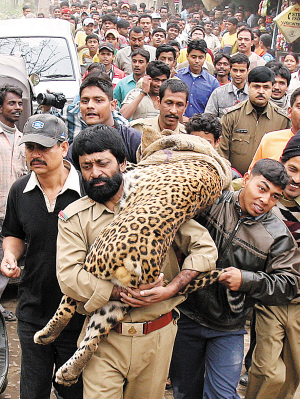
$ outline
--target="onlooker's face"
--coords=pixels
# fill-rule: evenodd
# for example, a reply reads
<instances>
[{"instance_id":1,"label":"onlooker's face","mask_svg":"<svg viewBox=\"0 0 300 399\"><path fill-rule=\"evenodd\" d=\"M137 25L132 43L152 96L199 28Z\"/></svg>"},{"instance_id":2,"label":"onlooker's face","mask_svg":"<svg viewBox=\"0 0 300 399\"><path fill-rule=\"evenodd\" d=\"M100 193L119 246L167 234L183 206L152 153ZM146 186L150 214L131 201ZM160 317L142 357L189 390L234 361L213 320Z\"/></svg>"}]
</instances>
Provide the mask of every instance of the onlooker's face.
<instances>
[{"instance_id":1,"label":"onlooker's face","mask_svg":"<svg viewBox=\"0 0 300 399\"><path fill-rule=\"evenodd\" d=\"M243 63L241 64L237 63L233 63L230 70L230 75L234 84L239 87L243 87L246 82L248 74L248 71L247 64Z\"/></svg>"},{"instance_id":2,"label":"onlooker's face","mask_svg":"<svg viewBox=\"0 0 300 399\"><path fill-rule=\"evenodd\" d=\"M147 62L146 58L139 54L138 54L133 57L132 58L132 68L133 72L136 76L141 77L145 75L147 66L148 66L148 62Z\"/></svg>"},{"instance_id":3,"label":"onlooker's face","mask_svg":"<svg viewBox=\"0 0 300 399\"><path fill-rule=\"evenodd\" d=\"M115 29L115 24L113 22L109 21L104 21L102 25L102 27L104 31L105 32L110 29Z\"/></svg>"},{"instance_id":4,"label":"onlooker's face","mask_svg":"<svg viewBox=\"0 0 300 399\"><path fill-rule=\"evenodd\" d=\"M167 19L168 15L168 11L165 9L161 9L160 12L161 17L163 20Z\"/></svg>"},{"instance_id":5,"label":"onlooker's face","mask_svg":"<svg viewBox=\"0 0 300 399\"><path fill-rule=\"evenodd\" d=\"M89 24L86 26L87 25L83 25L83 28L87 36L88 35L89 35L93 33L94 26L95 25L91 23Z\"/></svg>"},{"instance_id":6,"label":"onlooker's face","mask_svg":"<svg viewBox=\"0 0 300 399\"><path fill-rule=\"evenodd\" d=\"M258 217L266 213L272 209L276 204L279 198L282 196L283 190L269 181L261 175L255 176L249 175L248 171L244 176L243 183L243 189L239 196L239 201L241 208L243 216L247 216Z\"/></svg>"},{"instance_id":7,"label":"onlooker's face","mask_svg":"<svg viewBox=\"0 0 300 399\"><path fill-rule=\"evenodd\" d=\"M296 59L291 55L287 55L284 60L284 65L288 68L291 73L295 72L296 69L298 65Z\"/></svg>"},{"instance_id":8,"label":"onlooker's face","mask_svg":"<svg viewBox=\"0 0 300 399\"><path fill-rule=\"evenodd\" d=\"M116 46L117 48L118 42L118 38L117 38L111 33L109 33L106 37L106 41L112 44L113 44L115 50Z\"/></svg>"},{"instance_id":9,"label":"onlooker's face","mask_svg":"<svg viewBox=\"0 0 300 399\"><path fill-rule=\"evenodd\" d=\"M254 38L253 42L256 48L257 46L258 48L260 39L259 36L255 33L253 33L254 37Z\"/></svg>"},{"instance_id":10,"label":"onlooker's face","mask_svg":"<svg viewBox=\"0 0 300 399\"><path fill-rule=\"evenodd\" d=\"M267 104L271 96L272 92L272 82L270 81L268 82L252 82L250 83L248 88L249 92L249 98L252 104L258 107L265 107Z\"/></svg>"},{"instance_id":11,"label":"onlooker's face","mask_svg":"<svg viewBox=\"0 0 300 399\"><path fill-rule=\"evenodd\" d=\"M152 40L153 46L157 48L157 47L166 42L166 38L163 32L157 32L152 36Z\"/></svg>"},{"instance_id":12,"label":"onlooker's face","mask_svg":"<svg viewBox=\"0 0 300 399\"><path fill-rule=\"evenodd\" d=\"M247 54L251 53L251 48L253 44L253 42L251 38L251 33L248 31L243 31L239 33L237 38L238 50L241 53Z\"/></svg>"},{"instance_id":13,"label":"onlooker's face","mask_svg":"<svg viewBox=\"0 0 300 399\"><path fill-rule=\"evenodd\" d=\"M103 124L111 126L113 125L112 113L115 109L116 105L116 101L114 100L110 101L107 95L99 88L95 86L90 86L92 87L87 87L82 90L80 101L80 109L82 116L83 120L89 125L93 125L102 123Z\"/></svg>"},{"instance_id":14,"label":"onlooker's face","mask_svg":"<svg viewBox=\"0 0 300 399\"><path fill-rule=\"evenodd\" d=\"M67 13L62 13L62 19L67 20L69 21L71 17L71 15Z\"/></svg>"},{"instance_id":15,"label":"onlooker's face","mask_svg":"<svg viewBox=\"0 0 300 399\"><path fill-rule=\"evenodd\" d=\"M89 49L93 52L96 52L99 45L99 43L97 39L89 39L86 44L88 48Z\"/></svg>"},{"instance_id":16,"label":"onlooker's face","mask_svg":"<svg viewBox=\"0 0 300 399\"><path fill-rule=\"evenodd\" d=\"M148 17L144 17L146 18L141 18L140 23L139 21L139 26L143 29L145 33L149 33L152 26L151 19Z\"/></svg>"},{"instance_id":17,"label":"onlooker's face","mask_svg":"<svg viewBox=\"0 0 300 399\"><path fill-rule=\"evenodd\" d=\"M243 20L243 14L239 12L238 11L235 15L235 18L239 21L237 22L242 22Z\"/></svg>"},{"instance_id":18,"label":"onlooker's face","mask_svg":"<svg viewBox=\"0 0 300 399\"><path fill-rule=\"evenodd\" d=\"M221 138L219 138L216 142L213 133L211 133L204 131L192 131L191 134L202 138L209 142L212 146L212 147L216 149L219 145Z\"/></svg>"},{"instance_id":19,"label":"onlooker's face","mask_svg":"<svg viewBox=\"0 0 300 399\"><path fill-rule=\"evenodd\" d=\"M152 29L155 29L159 27L160 23L160 19L154 18L152 20Z\"/></svg>"},{"instance_id":20,"label":"onlooker's face","mask_svg":"<svg viewBox=\"0 0 300 399\"><path fill-rule=\"evenodd\" d=\"M177 29L173 27L172 27L170 28L169 28L167 32L168 38L170 40L175 40L179 34L179 33L178 29Z\"/></svg>"},{"instance_id":21,"label":"onlooker's face","mask_svg":"<svg viewBox=\"0 0 300 399\"><path fill-rule=\"evenodd\" d=\"M162 75L161 75L151 79L150 86L150 94L158 96L159 95L159 91L162 84L162 83L168 79L167 77L168 76L164 74Z\"/></svg>"},{"instance_id":22,"label":"onlooker's face","mask_svg":"<svg viewBox=\"0 0 300 399\"><path fill-rule=\"evenodd\" d=\"M39 176L45 175L50 173L54 173L61 168L63 159L67 154L69 146L67 142L63 142L63 143L55 145L51 147L45 147L39 144L35 143L25 143L25 151L27 163L32 171L33 171Z\"/></svg>"},{"instance_id":23,"label":"onlooker's face","mask_svg":"<svg viewBox=\"0 0 300 399\"><path fill-rule=\"evenodd\" d=\"M157 59L162 61L170 67L170 69L174 68L176 65L176 61L172 52L171 51L169 52L162 52Z\"/></svg>"},{"instance_id":24,"label":"onlooker's face","mask_svg":"<svg viewBox=\"0 0 300 399\"><path fill-rule=\"evenodd\" d=\"M161 123L161 128L167 128L171 130L175 130L179 122L182 118L187 106L187 97L186 93L182 92L172 93L170 89L166 89L163 97L160 103L160 115L159 119Z\"/></svg>"},{"instance_id":25,"label":"onlooker's face","mask_svg":"<svg viewBox=\"0 0 300 399\"><path fill-rule=\"evenodd\" d=\"M214 35L218 37L220 35L221 29L220 27L214 27L212 32Z\"/></svg>"},{"instance_id":26,"label":"onlooker's face","mask_svg":"<svg viewBox=\"0 0 300 399\"><path fill-rule=\"evenodd\" d=\"M213 27L214 26L210 23L207 23L204 25L205 33L209 35L212 31Z\"/></svg>"},{"instance_id":27,"label":"onlooker's face","mask_svg":"<svg viewBox=\"0 0 300 399\"><path fill-rule=\"evenodd\" d=\"M125 37L128 37L129 32L130 28L128 27L126 28L118 28L118 32Z\"/></svg>"},{"instance_id":28,"label":"onlooker's face","mask_svg":"<svg viewBox=\"0 0 300 399\"><path fill-rule=\"evenodd\" d=\"M226 25L227 31L230 33L235 33L236 31L236 25L235 25L232 23L227 21L225 25Z\"/></svg>"},{"instance_id":29,"label":"onlooker's face","mask_svg":"<svg viewBox=\"0 0 300 399\"><path fill-rule=\"evenodd\" d=\"M285 168L289 177L289 181L283 193L285 198L289 200L291 200L297 198L300 194L300 156L296 156L294 157L289 159L284 165Z\"/></svg>"},{"instance_id":30,"label":"onlooker's face","mask_svg":"<svg viewBox=\"0 0 300 399\"><path fill-rule=\"evenodd\" d=\"M185 24L186 26L185 21L186 20L181 20L179 21L178 22L179 27L180 25L181 32L183 32L185 28Z\"/></svg>"},{"instance_id":31,"label":"onlooker's face","mask_svg":"<svg viewBox=\"0 0 300 399\"><path fill-rule=\"evenodd\" d=\"M31 8L27 8L23 11L23 15L25 15L25 16L30 13L31 13Z\"/></svg>"},{"instance_id":32,"label":"onlooker's face","mask_svg":"<svg viewBox=\"0 0 300 399\"><path fill-rule=\"evenodd\" d=\"M61 10L57 8L57 9L54 10L53 13L54 18L61 18Z\"/></svg>"},{"instance_id":33,"label":"onlooker's face","mask_svg":"<svg viewBox=\"0 0 300 399\"><path fill-rule=\"evenodd\" d=\"M21 114L23 110L23 101L20 97L13 93L7 92L2 106L0 106L0 121L10 127L14 127L14 125L20 118Z\"/></svg>"},{"instance_id":34,"label":"onlooker's face","mask_svg":"<svg viewBox=\"0 0 300 399\"><path fill-rule=\"evenodd\" d=\"M187 58L191 72L196 74L200 74L202 70L203 65L205 60L206 54L199 50L195 50L193 49L187 56Z\"/></svg>"},{"instance_id":35,"label":"onlooker's face","mask_svg":"<svg viewBox=\"0 0 300 399\"><path fill-rule=\"evenodd\" d=\"M215 66L216 74L218 76L222 77L228 75L229 75L230 69L230 63L228 59L224 57L217 62Z\"/></svg>"},{"instance_id":36,"label":"onlooker's face","mask_svg":"<svg viewBox=\"0 0 300 399\"><path fill-rule=\"evenodd\" d=\"M143 47L144 43L144 33L142 32L138 33L131 31L130 33L129 40L132 50L136 50L137 49Z\"/></svg>"},{"instance_id":37,"label":"onlooker's face","mask_svg":"<svg viewBox=\"0 0 300 399\"><path fill-rule=\"evenodd\" d=\"M276 99L281 99L285 94L288 88L287 80L279 75L278 74L275 78L275 82L272 89L272 98L278 100Z\"/></svg>"},{"instance_id":38,"label":"onlooker's face","mask_svg":"<svg viewBox=\"0 0 300 399\"><path fill-rule=\"evenodd\" d=\"M222 19L222 11L220 10L216 10L215 13L215 19Z\"/></svg>"},{"instance_id":39,"label":"onlooker's face","mask_svg":"<svg viewBox=\"0 0 300 399\"><path fill-rule=\"evenodd\" d=\"M114 58L114 54L110 51L106 49L102 49L99 53L98 57L100 62L106 66L107 65L111 65L113 61Z\"/></svg>"},{"instance_id":40,"label":"onlooker's face","mask_svg":"<svg viewBox=\"0 0 300 399\"><path fill-rule=\"evenodd\" d=\"M292 107L289 107L288 112L288 117L291 119L292 129L295 135L300 128L300 95L298 96L297 96L294 103Z\"/></svg>"},{"instance_id":41,"label":"onlooker's face","mask_svg":"<svg viewBox=\"0 0 300 399\"><path fill-rule=\"evenodd\" d=\"M200 39L204 39L204 35L202 31L203 30L198 29L200 30L196 30L192 33L191 38L191 40Z\"/></svg>"}]
</instances>

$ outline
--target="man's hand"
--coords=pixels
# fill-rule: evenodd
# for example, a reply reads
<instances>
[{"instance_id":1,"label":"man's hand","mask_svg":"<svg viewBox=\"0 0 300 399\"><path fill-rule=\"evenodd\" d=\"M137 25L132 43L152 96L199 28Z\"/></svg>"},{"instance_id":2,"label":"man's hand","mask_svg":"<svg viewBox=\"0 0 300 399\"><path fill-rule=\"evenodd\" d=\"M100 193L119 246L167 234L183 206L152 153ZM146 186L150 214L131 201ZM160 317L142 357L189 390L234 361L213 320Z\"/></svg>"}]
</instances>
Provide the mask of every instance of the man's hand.
<instances>
[{"instance_id":1,"label":"man's hand","mask_svg":"<svg viewBox=\"0 0 300 399\"><path fill-rule=\"evenodd\" d=\"M149 75L145 75L143 78L142 89L144 91L147 93L151 92L150 91L150 86L152 79Z\"/></svg>"},{"instance_id":2,"label":"man's hand","mask_svg":"<svg viewBox=\"0 0 300 399\"><path fill-rule=\"evenodd\" d=\"M240 269L238 269L234 267L229 267L225 269L224 268L224 273L220 276L218 281L223 284L228 288L233 291L238 291L241 285L242 281L242 275Z\"/></svg>"},{"instance_id":3,"label":"man's hand","mask_svg":"<svg viewBox=\"0 0 300 399\"><path fill-rule=\"evenodd\" d=\"M133 307L148 306L156 302L166 299L165 296L168 290L165 289L168 287L163 287L163 280L164 276L162 272L159 277L155 282L147 284L140 285L138 289L127 288L127 294L123 292L120 294L121 298L121 301Z\"/></svg>"},{"instance_id":4,"label":"man's hand","mask_svg":"<svg viewBox=\"0 0 300 399\"><path fill-rule=\"evenodd\" d=\"M15 257L12 253L8 252L4 252L4 255L1 264L1 272L6 276L10 278L16 278L20 276L21 271L19 267L17 266L17 262Z\"/></svg>"}]
</instances>

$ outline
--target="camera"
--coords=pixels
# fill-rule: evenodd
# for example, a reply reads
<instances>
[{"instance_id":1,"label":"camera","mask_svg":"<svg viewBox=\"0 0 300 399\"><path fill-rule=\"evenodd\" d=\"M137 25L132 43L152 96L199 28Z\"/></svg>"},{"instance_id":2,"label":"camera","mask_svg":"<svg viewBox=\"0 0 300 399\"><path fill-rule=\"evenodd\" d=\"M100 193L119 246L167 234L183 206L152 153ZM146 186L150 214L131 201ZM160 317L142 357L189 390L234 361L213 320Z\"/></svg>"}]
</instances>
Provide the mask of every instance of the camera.
<instances>
[{"instance_id":1,"label":"camera","mask_svg":"<svg viewBox=\"0 0 300 399\"><path fill-rule=\"evenodd\" d=\"M40 106L41 105L52 106L56 108L61 109L63 108L67 100L64 94L62 93L49 92L47 93L39 93L37 96L36 100Z\"/></svg>"}]
</instances>

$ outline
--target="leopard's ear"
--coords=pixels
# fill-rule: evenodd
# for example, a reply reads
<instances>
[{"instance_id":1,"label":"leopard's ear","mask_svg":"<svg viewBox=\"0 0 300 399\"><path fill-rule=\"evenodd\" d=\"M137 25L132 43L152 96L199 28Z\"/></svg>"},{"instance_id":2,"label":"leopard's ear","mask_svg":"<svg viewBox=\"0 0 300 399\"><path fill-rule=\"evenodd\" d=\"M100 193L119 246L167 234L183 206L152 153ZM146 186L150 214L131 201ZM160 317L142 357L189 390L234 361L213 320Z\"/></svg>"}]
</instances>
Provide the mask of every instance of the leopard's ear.
<instances>
[{"instance_id":1,"label":"leopard's ear","mask_svg":"<svg viewBox=\"0 0 300 399\"><path fill-rule=\"evenodd\" d=\"M162 133L159 132L150 126L144 125L143 127L142 140L141 138L142 151L144 151L149 145L163 137Z\"/></svg>"}]
</instances>

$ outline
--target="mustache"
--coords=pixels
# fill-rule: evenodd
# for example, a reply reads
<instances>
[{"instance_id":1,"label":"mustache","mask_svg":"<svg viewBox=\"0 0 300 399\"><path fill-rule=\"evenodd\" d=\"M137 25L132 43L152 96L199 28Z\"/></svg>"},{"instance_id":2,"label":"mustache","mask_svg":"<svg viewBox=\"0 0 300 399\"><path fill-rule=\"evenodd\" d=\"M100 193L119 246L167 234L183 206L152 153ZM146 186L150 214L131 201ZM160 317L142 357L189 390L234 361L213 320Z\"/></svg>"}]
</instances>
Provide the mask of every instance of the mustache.
<instances>
[{"instance_id":1,"label":"mustache","mask_svg":"<svg viewBox=\"0 0 300 399\"><path fill-rule=\"evenodd\" d=\"M89 186L93 187L95 184L102 183L102 182L109 183L111 180L111 178L107 177L100 177L96 178L93 178L87 182Z\"/></svg>"},{"instance_id":2,"label":"mustache","mask_svg":"<svg viewBox=\"0 0 300 399\"><path fill-rule=\"evenodd\" d=\"M45 161L38 158L35 158L37 159L33 159L30 163L30 166L32 166L34 162L38 162L44 164L46 167L47 165L47 163Z\"/></svg>"}]
</instances>

